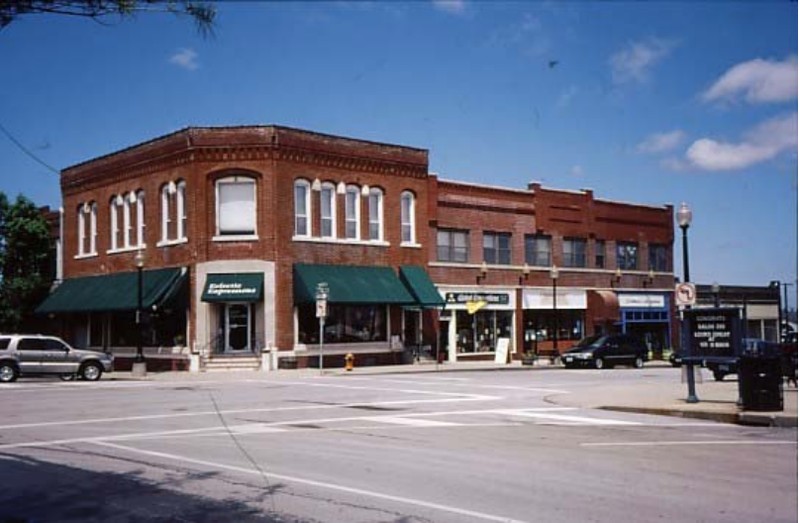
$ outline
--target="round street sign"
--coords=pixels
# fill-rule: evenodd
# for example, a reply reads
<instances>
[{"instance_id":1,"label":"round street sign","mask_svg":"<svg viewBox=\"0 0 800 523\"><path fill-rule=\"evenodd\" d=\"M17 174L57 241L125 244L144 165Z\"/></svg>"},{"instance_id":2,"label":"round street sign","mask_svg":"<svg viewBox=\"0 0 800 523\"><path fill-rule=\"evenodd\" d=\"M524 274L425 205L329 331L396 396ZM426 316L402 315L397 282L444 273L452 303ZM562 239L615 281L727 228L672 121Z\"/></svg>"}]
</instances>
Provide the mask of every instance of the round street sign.
<instances>
[{"instance_id":1,"label":"round street sign","mask_svg":"<svg viewBox=\"0 0 800 523\"><path fill-rule=\"evenodd\" d=\"M681 283L676 285L675 296L676 305L681 306L691 306L695 304L696 300L696 292L695 285L691 283Z\"/></svg>"}]
</instances>

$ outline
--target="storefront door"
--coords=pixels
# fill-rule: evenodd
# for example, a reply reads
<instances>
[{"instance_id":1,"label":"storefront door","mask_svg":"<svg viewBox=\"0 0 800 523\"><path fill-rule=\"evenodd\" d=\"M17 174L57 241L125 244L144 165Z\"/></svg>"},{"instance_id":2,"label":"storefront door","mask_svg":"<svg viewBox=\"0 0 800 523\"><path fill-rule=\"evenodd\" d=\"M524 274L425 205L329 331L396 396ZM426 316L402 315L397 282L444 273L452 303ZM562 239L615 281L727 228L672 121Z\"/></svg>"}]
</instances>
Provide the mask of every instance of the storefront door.
<instances>
[{"instance_id":1,"label":"storefront door","mask_svg":"<svg viewBox=\"0 0 800 523\"><path fill-rule=\"evenodd\" d=\"M250 337L251 329L251 309L250 304L236 303L228 303L225 307L225 320L226 325L225 334L225 344L226 352L239 352L251 350L251 341Z\"/></svg>"}]
</instances>

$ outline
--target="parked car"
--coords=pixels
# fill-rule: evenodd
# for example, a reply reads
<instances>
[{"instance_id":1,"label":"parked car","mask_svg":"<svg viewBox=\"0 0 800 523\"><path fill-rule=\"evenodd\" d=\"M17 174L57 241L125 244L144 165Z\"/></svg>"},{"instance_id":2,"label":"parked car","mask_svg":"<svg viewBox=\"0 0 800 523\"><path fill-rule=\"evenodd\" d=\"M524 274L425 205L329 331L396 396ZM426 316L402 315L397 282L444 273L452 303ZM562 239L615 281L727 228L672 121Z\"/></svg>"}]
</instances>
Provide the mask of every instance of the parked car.
<instances>
[{"instance_id":1,"label":"parked car","mask_svg":"<svg viewBox=\"0 0 800 523\"><path fill-rule=\"evenodd\" d=\"M66 380L77 377L89 381L98 381L104 372L110 372L113 368L113 355L96 351L75 349L59 338L51 336L15 334L16 335L0 335L0 382L13 382L21 375L57 375Z\"/></svg>"},{"instance_id":2,"label":"parked car","mask_svg":"<svg viewBox=\"0 0 800 523\"><path fill-rule=\"evenodd\" d=\"M628 334L619 334L605 335L601 334L584 338L574 347L562 354L561 360L565 367L590 366L600 369L624 364L633 366L637 368L642 368L648 356L648 350L642 341Z\"/></svg>"}]
</instances>

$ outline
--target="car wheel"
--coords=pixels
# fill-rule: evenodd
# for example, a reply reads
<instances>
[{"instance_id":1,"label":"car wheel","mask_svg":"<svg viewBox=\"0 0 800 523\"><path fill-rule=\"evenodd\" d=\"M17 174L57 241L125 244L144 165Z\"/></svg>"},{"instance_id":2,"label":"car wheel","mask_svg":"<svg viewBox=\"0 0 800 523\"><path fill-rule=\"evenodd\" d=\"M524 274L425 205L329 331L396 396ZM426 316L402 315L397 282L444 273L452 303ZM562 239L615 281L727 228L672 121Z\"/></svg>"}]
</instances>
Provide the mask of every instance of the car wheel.
<instances>
[{"instance_id":1,"label":"car wheel","mask_svg":"<svg viewBox=\"0 0 800 523\"><path fill-rule=\"evenodd\" d=\"M62 373L64 374L59 374L59 378L63 381L72 381L76 379L76 375L73 373Z\"/></svg>"},{"instance_id":2,"label":"car wheel","mask_svg":"<svg viewBox=\"0 0 800 523\"><path fill-rule=\"evenodd\" d=\"M95 381L99 380L103 372L102 368L98 363L94 362L87 362L81 369L80 374L81 378L87 381Z\"/></svg>"},{"instance_id":3,"label":"car wheel","mask_svg":"<svg viewBox=\"0 0 800 523\"><path fill-rule=\"evenodd\" d=\"M13 364L4 362L5 363L0 363L0 382L4 383L8 383L12 382L16 380L18 376L18 372L17 368Z\"/></svg>"},{"instance_id":4,"label":"car wheel","mask_svg":"<svg viewBox=\"0 0 800 523\"><path fill-rule=\"evenodd\" d=\"M603 369L605 365L604 360L601 358L596 358L594 361L595 367L598 369Z\"/></svg>"},{"instance_id":5,"label":"car wheel","mask_svg":"<svg viewBox=\"0 0 800 523\"><path fill-rule=\"evenodd\" d=\"M638 369L639 369L643 368L644 364L644 362L643 358L637 356L634 362L634 367Z\"/></svg>"},{"instance_id":6,"label":"car wheel","mask_svg":"<svg viewBox=\"0 0 800 523\"><path fill-rule=\"evenodd\" d=\"M726 374L720 371L714 371L713 374L715 381L723 381Z\"/></svg>"}]
</instances>

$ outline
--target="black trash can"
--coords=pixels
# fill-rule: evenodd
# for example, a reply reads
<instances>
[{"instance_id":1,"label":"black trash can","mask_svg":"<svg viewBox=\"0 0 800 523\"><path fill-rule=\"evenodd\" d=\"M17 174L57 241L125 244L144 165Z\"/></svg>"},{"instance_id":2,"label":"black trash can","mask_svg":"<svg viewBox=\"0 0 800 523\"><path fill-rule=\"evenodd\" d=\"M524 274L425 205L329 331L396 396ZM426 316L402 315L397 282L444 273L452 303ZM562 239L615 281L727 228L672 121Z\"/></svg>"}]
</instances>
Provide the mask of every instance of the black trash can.
<instances>
[{"instance_id":1,"label":"black trash can","mask_svg":"<svg viewBox=\"0 0 800 523\"><path fill-rule=\"evenodd\" d=\"M743 409L753 411L783 411L783 406L781 358L776 356L742 355L739 360L739 386Z\"/></svg>"}]
</instances>

